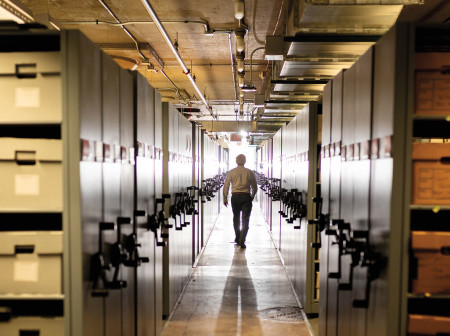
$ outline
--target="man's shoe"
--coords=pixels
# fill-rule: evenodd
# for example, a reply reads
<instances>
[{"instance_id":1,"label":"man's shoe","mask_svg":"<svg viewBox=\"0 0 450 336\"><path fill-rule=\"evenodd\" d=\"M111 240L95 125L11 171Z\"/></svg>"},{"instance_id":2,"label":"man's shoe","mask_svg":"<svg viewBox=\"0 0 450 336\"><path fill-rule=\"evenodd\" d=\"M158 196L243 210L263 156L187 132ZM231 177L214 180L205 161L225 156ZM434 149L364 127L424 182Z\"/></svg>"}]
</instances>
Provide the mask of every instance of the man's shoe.
<instances>
[{"instance_id":1,"label":"man's shoe","mask_svg":"<svg viewBox=\"0 0 450 336\"><path fill-rule=\"evenodd\" d=\"M242 248L246 248L246 246L244 242L240 242L242 243L239 243L240 247Z\"/></svg>"}]
</instances>

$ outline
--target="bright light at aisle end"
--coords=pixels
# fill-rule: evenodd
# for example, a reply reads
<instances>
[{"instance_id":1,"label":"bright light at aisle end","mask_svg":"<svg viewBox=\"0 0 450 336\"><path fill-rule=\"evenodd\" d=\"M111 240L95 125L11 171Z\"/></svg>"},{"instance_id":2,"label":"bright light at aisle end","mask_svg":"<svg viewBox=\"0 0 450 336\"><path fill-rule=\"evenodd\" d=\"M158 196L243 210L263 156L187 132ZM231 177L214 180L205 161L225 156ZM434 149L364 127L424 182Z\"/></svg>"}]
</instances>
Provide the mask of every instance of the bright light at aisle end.
<instances>
[{"instance_id":1,"label":"bright light at aisle end","mask_svg":"<svg viewBox=\"0 0 450 336\"><path fill-rule=\"evenodd\" d=\"M256 154L257 155L256 151L256 147L249 146L247 141L244 138L242 142L229 142L229 169L231 170L237 166L235 160L237 155L242 154L246 155L246 162L245 167L252 170L257 170Z\"/></svg>"}]
</instances>

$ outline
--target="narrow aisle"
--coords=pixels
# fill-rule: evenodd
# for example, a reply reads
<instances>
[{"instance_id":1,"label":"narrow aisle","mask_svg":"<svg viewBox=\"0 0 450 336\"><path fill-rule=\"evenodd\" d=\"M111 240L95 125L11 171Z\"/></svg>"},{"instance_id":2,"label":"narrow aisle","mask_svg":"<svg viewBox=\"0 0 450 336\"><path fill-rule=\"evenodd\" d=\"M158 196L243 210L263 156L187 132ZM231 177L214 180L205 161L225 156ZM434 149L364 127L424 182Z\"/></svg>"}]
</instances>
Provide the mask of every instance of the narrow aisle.
<instances>
[{"instance_id":1,"label":"narrow aisle","mask_svg":"<svg viewBox=\"0 0 450 336\"><path fill-rule=\"evenodd\" d=\"M224 208L218 219L206 248L197 266L182 298L164 332L164 336L187 335L289 335L310 336L305 322L299 317L296 300L277 252L272 242L258 204L254 202L245 250L234 244L234 231L232 225L232 212L230 208ZM285 321L279 321L269 317L275 314L284 316ZM282 315L277 308L287 307L287 311ZM293 310L295 314L288 313Z\"/></svg>"}]
</instances>

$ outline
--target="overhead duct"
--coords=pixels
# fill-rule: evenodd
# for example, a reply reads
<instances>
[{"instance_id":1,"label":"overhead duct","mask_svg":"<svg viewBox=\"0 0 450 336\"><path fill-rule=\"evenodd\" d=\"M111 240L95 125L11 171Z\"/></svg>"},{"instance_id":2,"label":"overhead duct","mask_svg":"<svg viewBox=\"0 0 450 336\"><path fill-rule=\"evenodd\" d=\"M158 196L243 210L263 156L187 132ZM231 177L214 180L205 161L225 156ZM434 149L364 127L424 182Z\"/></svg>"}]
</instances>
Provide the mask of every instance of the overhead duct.
<instances>
[{"instance_id":1,"label":"overhead duct","mask_svg":"<svg viewBox=\"0 0 450 336\"><path fill-rule=\"evenodd\" d=\"M288 35L293 35L306 32L317 33L345 33L350 34L355 33L382 34L388 30L396 21L404 5L423 4L424 0L338 0L298 0L293 3L296 8L293 12L291 24L288 30Z\"/></svg>"}]
</instances>

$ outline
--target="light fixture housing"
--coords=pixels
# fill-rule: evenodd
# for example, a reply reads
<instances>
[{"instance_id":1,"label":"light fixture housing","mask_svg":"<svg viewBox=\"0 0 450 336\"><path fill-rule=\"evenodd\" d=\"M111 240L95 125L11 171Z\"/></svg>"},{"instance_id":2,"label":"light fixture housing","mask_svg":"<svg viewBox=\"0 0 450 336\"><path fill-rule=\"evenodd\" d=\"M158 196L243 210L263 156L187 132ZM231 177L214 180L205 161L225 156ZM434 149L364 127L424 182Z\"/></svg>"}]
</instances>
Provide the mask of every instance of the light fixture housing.
<instances>
[{"instance_id":1,"label":"light fixture housing","mask_svg":"<svg viewBox=\"0 0 450 336\"><path fill-rule=\"evenodd\" d=\"M240 53L244 52L245 48L245 41L244 36L245 38L246 30L244 29L237 29L235 30L236 42L236 51Z\"/></svg>"},{"instance_id":2,"label":"light fixture housing","mask_svg":"<svg viewBox=\"0 0 450 336\"><path fill-rule=\"evenodd\" d=\"M236 53L237 63L237 71L240 73L245 71L245 52L239 52L241 53Z\"/></svg>"},{"instance_id":3,"label":"light fixture housing","mask_svg":"<svg viewBox=\"0 0 450 336\"><path fill-rule=\"evenodd\" d=\"M236 51L239 52L243 52L245 49L245 43L244 36L238 35L236 35Z\"/></svg>"},{"instance_id":4,"label":"light fixture housing","mask_svg":"<svg viewBox=\"0 0 450 336\"><path fill-rule=\"evenodd\" d=\"M242 72L245 70L244 67L244 61L243 59L239 59L238 57L237 62L237 71L241 73Z\"/></svg>"},{"instance_id":5,"label":"light fixture housing","mask_svg":"<svg viewBox=\"0 0 450 336\"><path fill-rule=\"evenodd\" d=\"M238 20L242 20L245 15L245 4L244 0L234 0L234 4L235 18Z\"/></svg>"},{"instance_id":6,"label":"light fixture housing","mask_svg":"<svg viewBox=\"0 0 450 336\"><path fill-rule=\"evenodd\" d=\"M235 14L234 14L236 19L239 20L243 19L243 18L245 14L245 4L244 0L234 0L234 10Z\"/></svg>"},{"instance_id":7,"label":"light fixture housing","mask_svg":"<svg viewBox=\"0 0 450 336\"><path fill-rule=\"evenodd\" d=\"M243 73L239 73L238 76L238 84L240 88L241 86L241 89L244 85L245 84L244 81L245 72L241 72Z\"/></svg>"}]
</instances>

